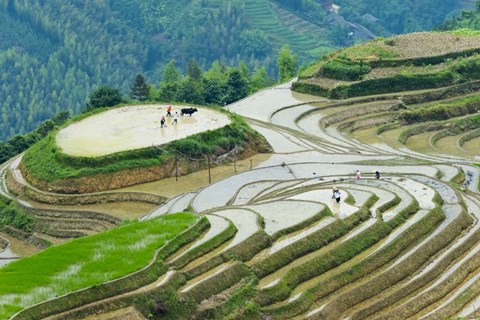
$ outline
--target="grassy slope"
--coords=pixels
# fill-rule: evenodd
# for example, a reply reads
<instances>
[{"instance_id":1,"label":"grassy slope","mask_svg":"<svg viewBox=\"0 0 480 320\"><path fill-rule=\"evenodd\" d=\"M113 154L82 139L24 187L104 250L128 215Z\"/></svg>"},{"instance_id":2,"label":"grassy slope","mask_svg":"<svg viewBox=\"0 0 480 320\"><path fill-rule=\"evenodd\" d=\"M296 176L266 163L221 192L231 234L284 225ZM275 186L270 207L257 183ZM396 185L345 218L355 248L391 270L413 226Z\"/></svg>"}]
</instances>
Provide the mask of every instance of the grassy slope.
<instances>
[{"instance_id":1,"label":"grassy slope","mask_svg":"<svg viewBox=\"0 0 480 320\"><path fill-rule=\"evenodd\" d=\"M157 249L193 224L198 218L194 215L186 213L168 215L156 220L131 224L97 235L73 241L67 244L48 249L34 256L26 258L10 264L0 269L0 319L6 319L16 312L25 307L65 293L95 285L124 276L142 268L148 264Z\"/></svg>"}]
</instances>

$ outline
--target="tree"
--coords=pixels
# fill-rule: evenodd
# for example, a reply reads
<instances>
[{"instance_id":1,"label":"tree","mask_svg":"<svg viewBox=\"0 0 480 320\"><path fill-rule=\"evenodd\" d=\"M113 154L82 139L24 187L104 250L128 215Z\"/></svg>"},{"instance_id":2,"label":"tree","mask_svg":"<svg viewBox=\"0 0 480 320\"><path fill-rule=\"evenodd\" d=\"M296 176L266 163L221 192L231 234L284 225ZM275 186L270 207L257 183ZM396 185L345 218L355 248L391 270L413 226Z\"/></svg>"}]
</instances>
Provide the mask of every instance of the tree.
<instances>
[{"instance_id":1,"label":"tree","mask_svg":"<svg viewBox=\"0 0 480 320\"><path fill-rule=\"evenodd\" d=\"M251 78L249 85L249 93L253 93L261 89L269 86L273 84L274 80L269 77L265 68L266 67L261 67L263 68L256 69L254 73Z\"/></svg>"},{"instance_id":2,"label":"tree","mask_svg":"<svg viewBox=\"0 0 480 320\"><path fill-rule=\"evenodd\" d=\"M170 60L168 64L166 65L163 73L162 82L166 83L170 83L177 82L180 80L180 77L177 69L173 60Z\"/></svg>"},{"instance_id":3,"label":"tree","mask_svg":"<svg viewBox=\"0 0 480 320\"><path fill-rule=\"evenodd\" d=\"M140 101L144 101L148 99L149 93L149 87L145 80L145 79L142 74L137 74L133 85L132 86L130 96L133 99Z\"/></svg>"},{"instance_id":4,"label":"tree","mask_svg":"<svg viewBox=\"0 0 480 320\"><path fill-rule=\"evenodd\" d=\"M218 78L204 78L203 81L204 93L205 103L208 104L218 105L222 105L225 97L225 84Z\"/></svg>"},{"instance_id":5,"label":"tree","mask_svg":"<svg viewBox=\"0 0 480 320\"><path fill-rule=\"evenodd\" d=\"M279 82L283 82L287 81L296 75L297 63L297 57L291 53L289 46L286 43L281 49L277 60L279 72Z\"/></svg>"},{"instance_id":6,"label":"tree","mask_svg":"<svg viewBox=\"0 0 480 320\"><path fill-rule=\"evenodd\" d=\"M178 92L180 87L180 83L178 82L170 82L168 83L162 82L160 86L158 96L156 101L171 102L177 101Z\"/></svg>"},{"instance_id":7,"label":"tree","mask_svg":"<svg viewBox=\"0 0 480 320\"><path fill-rule=\"evenodd\" d=\"M203 86L203 82L194 80L191 76L186 76L180 84L179 89L177 93L176 101L182 101L187 103L196 104L204 104Z\"/></svg>"},{"instance_id":8,"label":"tree","mask_svg":"<svg viewBox=\"0 0 480 320\"><path fill-rule=\"evenodd\" d=\"M225 99L225 103L228 104L241 99L248 95L248 80L241 76L241 72L236 68L234 68L230 71L227 82L226 87L227 94Z\"/></svg>"},{"instance_id":9,"label":"tree","mask_svg":"<svg viewBox=\"0 0 480 320\"><path fill-rule=\"evenodd\" d=\"M187 74L188 76L197 81L201 80L202 78L202 71L195 60L194 59L190 59L188 63Z\"/></svg>"},{"instance_id":10,"label":"tree","mask_svg":"<svg viewBox=\"0 0 480 320\"><path fill-rule=\"evenodd\" d=\"M87 104L87 111L94 110L92 109L103 107L111 107L120 104L123 100L121 93L118 89L109 87L104 85L95 89L92 94L89 98L89 102Z\"/></svg>"}]
</instances>

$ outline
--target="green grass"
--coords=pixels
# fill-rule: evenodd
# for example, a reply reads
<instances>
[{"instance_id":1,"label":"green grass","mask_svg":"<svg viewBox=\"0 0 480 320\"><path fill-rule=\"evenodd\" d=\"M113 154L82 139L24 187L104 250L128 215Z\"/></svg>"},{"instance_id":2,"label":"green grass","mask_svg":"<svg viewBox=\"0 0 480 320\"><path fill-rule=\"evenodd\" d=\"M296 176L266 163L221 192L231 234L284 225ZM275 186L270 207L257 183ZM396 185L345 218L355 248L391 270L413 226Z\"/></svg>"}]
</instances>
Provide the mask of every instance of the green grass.
<instances>
[{"instance_id":1,"label":"green grass","mask_svg":"<svg viewBox=\"0 0 480 320\"><path fill-rule=\"evenodd\" d=\"M163 217L151 221L129 224L101 234L73 241L67 244L48 249L34 256L22 259L12 263L0 269L0 319L6 319L21 309L39 302L77 290L97 285L126 275L141 269L147 265L152 259L156 250L196 222L197 216L187 213L180 213Z\"/></svg>"},{"instance_id":2,"label":"green grass","mask_svg":"<svg viewBox=\"0 0 480 320\"><path fill-rule=\"evenodd\" d=\"M33 214L29 213L22 209L22 207L17 204L17 202L9 199L0 195L0 228L3 226L10 226L15 228L27 232L32 232L34 228L36 218Z\"/></svg>"},{"instance_id":3,"label":"green grass","mask_svg":"<svg viewBox=\"0 0 480 320\"><path fill-rule=\"evenodd\" d=\"M459 36L479 36L480 34L480 30L474 30L467 28L461 28L456 30L448 31L452 34Z\"/></svg>"},{"instance_id":4,"label":"green grass","mask_svg":"<svg viewBox=\"0 0 480 320\"><path fill-rule=\"evenodd\" d=\"M366 44L357 45L346 49L339 52L338 57L349 60L354 61L366 60L391 59L396 58L400 55L392 50L388 50L378 45L374 42L370 42Z\"/></svg>"}]
</instances>

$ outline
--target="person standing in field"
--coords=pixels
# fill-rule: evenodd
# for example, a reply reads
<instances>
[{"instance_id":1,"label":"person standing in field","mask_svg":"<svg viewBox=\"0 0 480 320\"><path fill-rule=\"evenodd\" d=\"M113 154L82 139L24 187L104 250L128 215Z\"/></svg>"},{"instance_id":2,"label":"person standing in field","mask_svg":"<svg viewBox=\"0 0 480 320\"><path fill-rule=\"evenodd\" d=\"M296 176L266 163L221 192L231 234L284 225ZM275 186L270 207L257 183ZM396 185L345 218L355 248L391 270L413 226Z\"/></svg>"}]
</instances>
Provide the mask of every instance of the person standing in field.
<instances>
[{"instance_id":1,"label":"person standing in field","mask_svg":"<svg viewBox=\"0 0 480 320\"><path fill-rule=\"evenodd\" d=\"M355 173L355 176L356 180L360 180L361 176L360 170L357 169Z\"/></svg>"},{"instance_id":2,"label":"person standing in field","mask_svg":"<svg viewBox=\"0 0 480 320\"><path fill-rule=\"evenodd\" d=\"M179 123L178 122L178 116L179 118L178 112L175 112L175 116L174 114L173 119L172 125L175 124Z\"/></svg>"},{"instance_id":3,"label":"person standing in field","mask_svg":"<svg viewBox=\"0 0 480 320\"><path fill-rule=\"evenodd\" d=\"M172 115L171 114L172 108L170 104L167 109L167 114L166 115L167 117L171 117Z\"/></svg>"},{"instance_id":4,"label":"person standing in field","mask_svg":"<svg viewBox=\"0 0 480 320\"><path fill-rule=\"evenodd\" d=\"M161 122L161 128L166 127L165 123L166 121L164 116L162 116L161 119L160 124Z\"/></svg>"},{"instance_id":5,"label":"person standing in field","mask_svg":"<svg viewBox=\"0 0 480 320\"><path fill-rule=\"evenodd\" d=\"M335 185L333 188L333 193L332 198L334 198L338 204L339 203L340 203L341 198L341 194L337 187Z\"/></svg>"}]
</instances>

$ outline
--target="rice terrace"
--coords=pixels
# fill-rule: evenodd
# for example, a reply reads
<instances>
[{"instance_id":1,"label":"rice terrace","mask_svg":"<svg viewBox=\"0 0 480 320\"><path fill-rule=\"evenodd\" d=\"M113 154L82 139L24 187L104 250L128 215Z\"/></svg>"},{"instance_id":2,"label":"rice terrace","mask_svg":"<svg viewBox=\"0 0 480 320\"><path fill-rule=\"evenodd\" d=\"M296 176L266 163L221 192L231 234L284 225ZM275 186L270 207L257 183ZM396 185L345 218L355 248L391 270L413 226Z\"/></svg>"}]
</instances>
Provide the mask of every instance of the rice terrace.
<instances>
[{"instance_id":1,"label":"rice terrace","mask_svg":"<svg viewBox=\"0 0 480 320\"><path fill-rule=\"evenodd\" d=\"M0 167L0 210L14 210L28 222L28 228L2 227L0 233L0 297L0 319L449 319L480 319L480 91L480 33L462 29L452 32L417 33L373 41L337 51L303 71L297 79L257 93L221 109L199 107L196 113L179 117L177 126L169 117L165 129L159 126L167 105L124 106L82 114ZM340 195L339 202L331 195L337 188ZM177 112L184 106L172 105Z\"/></svg>"}]
</instances>

